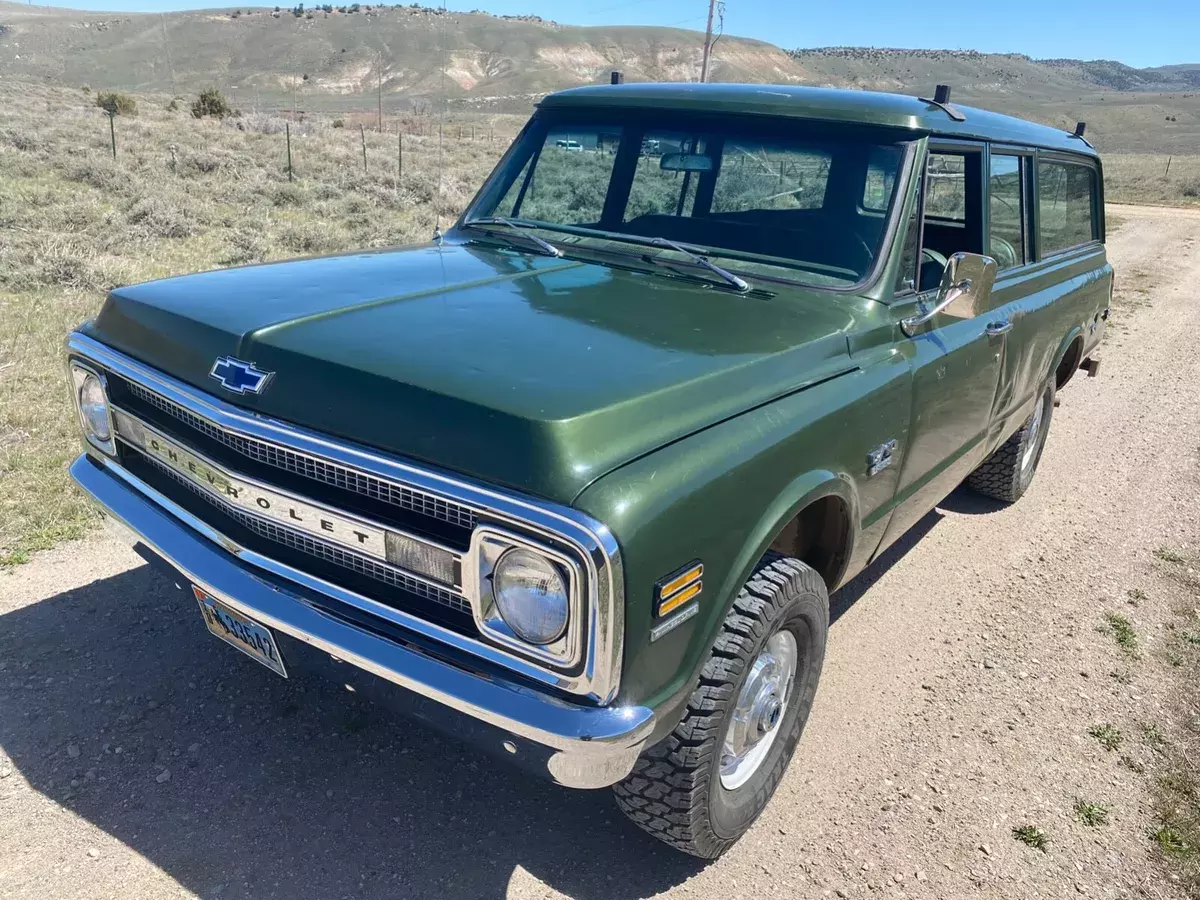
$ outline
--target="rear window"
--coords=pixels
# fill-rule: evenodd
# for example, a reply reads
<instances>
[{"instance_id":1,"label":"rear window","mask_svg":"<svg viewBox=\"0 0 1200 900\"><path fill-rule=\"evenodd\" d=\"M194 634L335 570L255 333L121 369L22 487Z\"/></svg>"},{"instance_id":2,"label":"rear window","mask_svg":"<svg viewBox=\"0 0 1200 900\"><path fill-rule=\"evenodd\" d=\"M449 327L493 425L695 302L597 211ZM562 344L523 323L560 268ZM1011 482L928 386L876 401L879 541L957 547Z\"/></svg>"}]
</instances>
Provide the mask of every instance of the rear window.
<instances>
[{"instance_id":1,"label":"rear window","mask_svg":"<svg viewBox=\"0 0 1200 900\"><path fill-rule=\"evenodd\" d=\"M1038 178L1038 231L1040 255L1043 257L1088 243L1098 237L1095 218L1096 176L1095 170L1089 166L1053 160L1039 160L1037 168Z\"/></svg>"}]
</instances>

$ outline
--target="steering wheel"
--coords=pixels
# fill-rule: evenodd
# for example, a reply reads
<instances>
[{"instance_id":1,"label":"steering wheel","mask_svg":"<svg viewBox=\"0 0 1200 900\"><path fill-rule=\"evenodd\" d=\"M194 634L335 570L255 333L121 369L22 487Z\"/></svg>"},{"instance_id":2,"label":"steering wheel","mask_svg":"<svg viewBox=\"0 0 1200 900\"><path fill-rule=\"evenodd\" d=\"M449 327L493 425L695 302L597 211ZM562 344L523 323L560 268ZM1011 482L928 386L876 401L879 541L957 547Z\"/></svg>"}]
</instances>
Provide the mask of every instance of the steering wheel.
<instances>
[{"instance_id":1,"label":"steering wheel","mask_svg":"<svg viewBox=\"0 0 1200 900\"><path fill-rule=\"evenodd\" d=\"M992 235L990 239L990 245L991 255L996 259L999 270L1009 268L1018 264L1017 253L1013 244L1005 239Z\"/></svg>"},{"instance_id":2,"label":"steering wheel","mask_svg":"<svg viewBox=\"0 0 1200 900\"><path fill-rule=\"evenodd\" d=\"M870 268L875 258L875 249L855 230L851 226L828 223L823 229L810 228L796 229L802 232L827 237L831 232L835 234L837 240L849 246L856 257L847 268L853 269L857 274L862 275Z\"/></svg>"},{"instance_id":3,"label":"steering wheel","mask_svg":"<svg viewBox=\"0 0 1200 900\"><path fill-rule=\"evenodd\" d=\"M937 288L940 284L942 276L948 264L948 258L937 251L927 247L923 247L921 253L921 261L918 276L918 291L925 291ZM931 267L928 271L937 271L937 282L929 285L925 276L927 265Z\"/></svg>"}]
</instances>

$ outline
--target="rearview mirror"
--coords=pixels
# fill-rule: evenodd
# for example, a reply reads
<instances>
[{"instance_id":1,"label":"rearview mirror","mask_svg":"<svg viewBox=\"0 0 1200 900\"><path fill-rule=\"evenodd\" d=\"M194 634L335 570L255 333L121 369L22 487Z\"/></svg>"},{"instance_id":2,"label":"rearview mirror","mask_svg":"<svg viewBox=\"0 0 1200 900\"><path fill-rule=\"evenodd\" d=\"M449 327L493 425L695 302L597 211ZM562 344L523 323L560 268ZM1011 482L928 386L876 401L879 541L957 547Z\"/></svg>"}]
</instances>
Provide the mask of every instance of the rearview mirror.
<instances>
[{"instance_id":1,"label":"rearview mirror","mask_svg":"<svg viewBox=\"0 0 1200 900\"><path fill-rule=\"evenodd\" d=\"M671 153L661 156L660 168L665 171L677 171L705 173L713 170L713 158L704 154Z\"/></svg>"},{"instance_id":2,"label":"rearview mirror","mask_svg":"<svg viewBox=\"0 0 1200 900\"><path fill-rule=\"evenodd\" d=\"M997 273L997 262L990 257L972 253L958 252L949 257L934 304L916 315L901 320L901 328L907 336L913 336L921 326L927 323L943 312L962 319L973 318L986 310Z\"/></svg>"}]
</instances>

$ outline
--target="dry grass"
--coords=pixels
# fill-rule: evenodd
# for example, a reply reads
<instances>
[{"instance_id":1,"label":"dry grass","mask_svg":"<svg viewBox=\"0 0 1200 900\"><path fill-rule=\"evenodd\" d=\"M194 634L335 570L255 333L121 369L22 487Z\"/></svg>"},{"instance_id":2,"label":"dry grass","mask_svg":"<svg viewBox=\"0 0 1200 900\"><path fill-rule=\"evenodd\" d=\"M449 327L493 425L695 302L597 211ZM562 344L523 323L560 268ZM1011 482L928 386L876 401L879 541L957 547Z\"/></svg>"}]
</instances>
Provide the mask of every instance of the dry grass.
<instances>
[{"instance_id":1,"label":"dry grass","mask_svg":"<svg viewBox=\"0 0 1200 900\"><path fill-rule=\"evenodd\" d=\"M1105 154L1104 161L1106 200L1111 202L1158 205L1200 205L1200 155L1169 156L1156 154Z\"/></svg>"},{"instance_id":2,"label":"dry grass","mask_svg":"<svg viewBox=\"0 0 1200 900\"><path fill-rule=\"evenodd\" d=\"M283 122L263 116L221 122L195 120L184 110L168 111L169 97L138 96L139 117L116 119L118 158L111 159L107 115L80 91L7 84L0 87L0 271L0 566L23 562L33 552L83 532L90 513L66 475L66 464L79 450L61 363L62 339L71 328L97 311L106 291L115 286L201 269L362 247L379 247L425 240L433 233L438 199L436 127L429 122L406 122L406 131L425 130L426 136L405 135L403 178L396 179L396 121L389 123L392 134L367 134L369 170L364 174L358 126L334 129L330 120L300 122L292 129L296 181L287 180ZM441 203L443 223L455 217L506 147L521 120L491 117L476 130L484 138L494 129L496 141L459 141L457 123L447 129Z\"/></svg>"}]
</instances>

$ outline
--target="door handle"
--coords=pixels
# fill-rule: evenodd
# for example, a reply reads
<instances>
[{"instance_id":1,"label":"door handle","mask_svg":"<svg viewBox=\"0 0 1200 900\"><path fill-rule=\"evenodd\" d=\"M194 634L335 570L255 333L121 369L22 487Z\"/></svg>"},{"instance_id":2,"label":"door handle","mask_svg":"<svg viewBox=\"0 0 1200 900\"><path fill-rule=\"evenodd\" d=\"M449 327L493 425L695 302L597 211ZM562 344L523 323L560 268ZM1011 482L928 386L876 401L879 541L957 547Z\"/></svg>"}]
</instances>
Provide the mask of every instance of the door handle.
<instances>
[{"instance_id":1,"label":"door handle","mask_svg":"<svg viewBox=\"0 0 1200 900\"><path fill-rule=\"evenodd\" d=\"M988 336L998 336L1004 334L1012 329L1013 323L1009 320L988 323L985 330Z\"/></svg>"}]
</instances>

